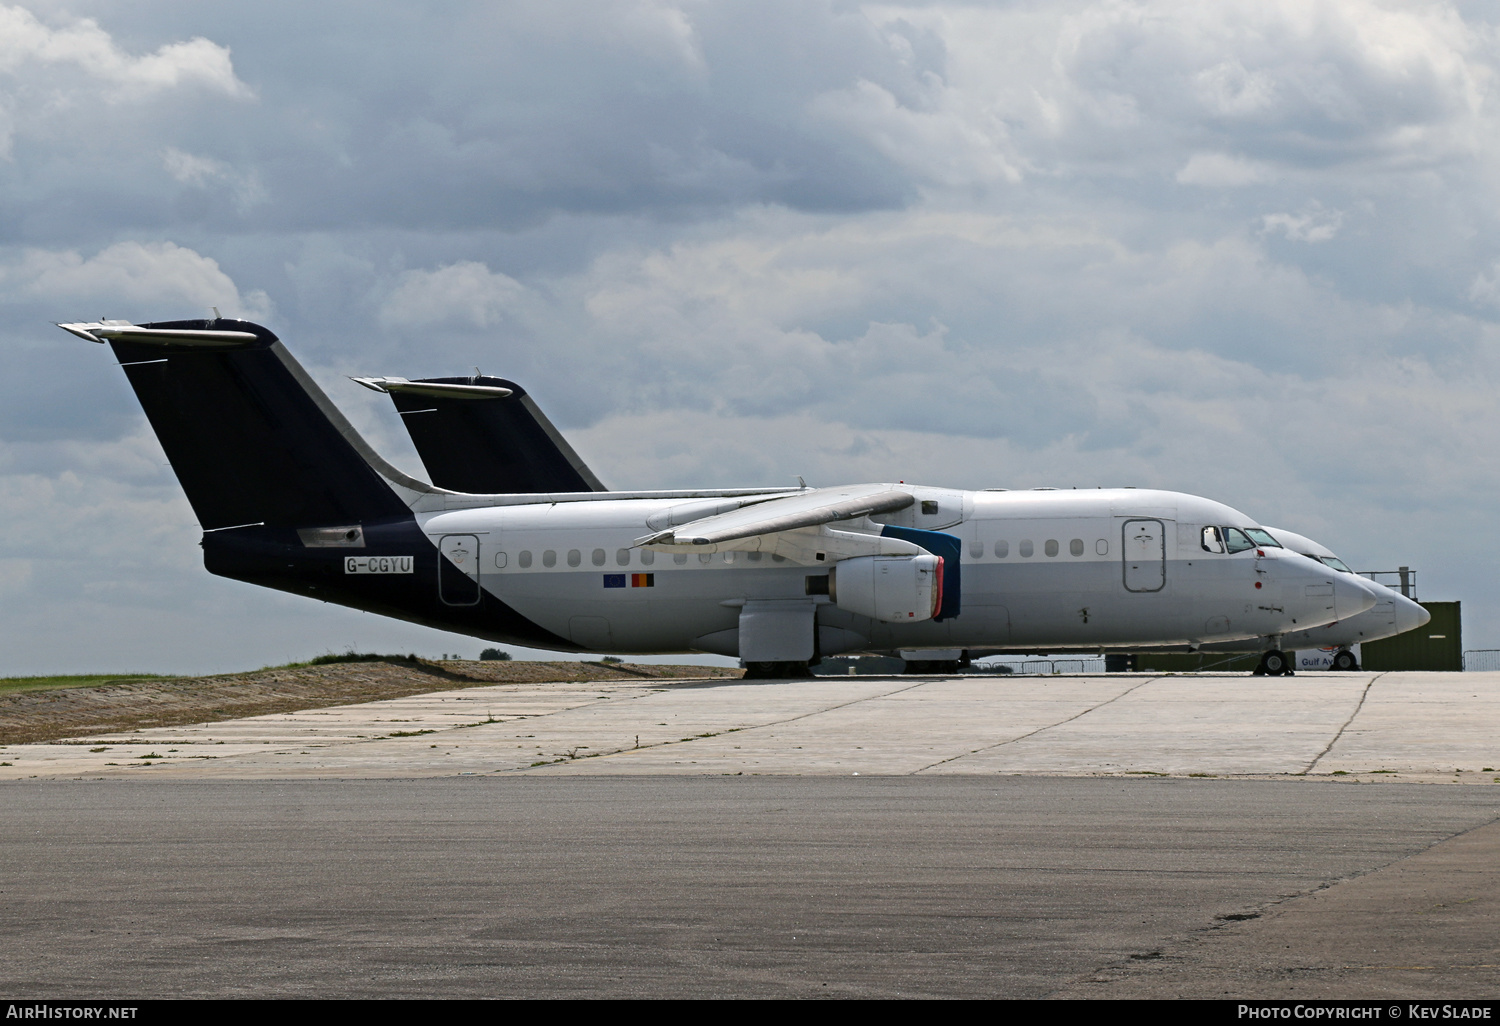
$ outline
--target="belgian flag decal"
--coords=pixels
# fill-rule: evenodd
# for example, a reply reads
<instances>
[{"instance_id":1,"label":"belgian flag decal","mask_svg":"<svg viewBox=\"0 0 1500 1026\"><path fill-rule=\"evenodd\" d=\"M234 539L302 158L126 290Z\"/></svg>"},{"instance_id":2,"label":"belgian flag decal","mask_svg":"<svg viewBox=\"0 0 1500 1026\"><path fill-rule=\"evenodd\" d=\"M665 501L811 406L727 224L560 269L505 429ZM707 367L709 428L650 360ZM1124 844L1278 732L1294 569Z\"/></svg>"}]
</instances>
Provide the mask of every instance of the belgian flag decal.
<instances>
[{"instance_id":1,"label":"belgian flag decal","mask_svg":"<svg viewBox=\"0 0 1500 1026\"><path fill-rule=\"evenodd\" d=\"M625 588L654 587L654 573L634 573L632 574L603 574L603 588Z\"/></svg>"}]
</instances>

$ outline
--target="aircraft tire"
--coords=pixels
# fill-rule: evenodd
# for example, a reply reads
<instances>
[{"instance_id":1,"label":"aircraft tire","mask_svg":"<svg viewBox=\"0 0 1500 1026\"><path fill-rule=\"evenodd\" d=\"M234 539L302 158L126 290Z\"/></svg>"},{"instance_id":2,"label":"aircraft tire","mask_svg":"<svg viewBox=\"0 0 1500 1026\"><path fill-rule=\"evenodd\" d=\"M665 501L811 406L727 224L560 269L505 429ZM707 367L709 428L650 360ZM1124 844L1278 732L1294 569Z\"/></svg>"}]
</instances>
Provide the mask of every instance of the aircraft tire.
<instances>
[{"instance_id":1,"label":"aircraft tire","mask_svg":"<svg viewBox=\"0 0 1500 1026\"><path fill-rule=\"evenodd\" d=\"M1333 669L1340 671L1358 671L1360 668L1358 661L1352 652L1348 650L1341 650L1333 657Z\"/></svg>"},{"instance_id":2,"label":"aircraft tire","mask_svg":"<svg viewBox=\"0 0 1500 1026\"><path fill-rule=\"evenodd\" d=\"M1259 675L1280 676L1293 674L1290 661L1284 653L1278 650L1270 650L1264 653L1255 673Z\"/></svg>"}]
</instances>

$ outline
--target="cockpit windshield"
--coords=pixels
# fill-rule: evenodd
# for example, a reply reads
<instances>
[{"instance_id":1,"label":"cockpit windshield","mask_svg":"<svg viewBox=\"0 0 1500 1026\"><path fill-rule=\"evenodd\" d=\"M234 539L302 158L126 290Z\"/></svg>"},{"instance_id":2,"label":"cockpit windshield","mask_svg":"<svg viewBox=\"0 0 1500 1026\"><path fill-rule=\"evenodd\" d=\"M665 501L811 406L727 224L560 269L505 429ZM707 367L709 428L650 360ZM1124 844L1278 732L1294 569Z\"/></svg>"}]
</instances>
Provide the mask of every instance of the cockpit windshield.
<instances>
[{"instance_id":1,"label":"cockpit windshield","mask_svg":"<svg viewBox=\"0 0 1500 1026\"><path fill-rule=\"evenodd\" d=\"M1346 564L1336 557L1332 556L1324 556L1322 557L1312 557L1318 560L1336 570L1346 573L1355 573Z\"/></svg>"},{"instance_id":2,"label":"cockpit windshield","mask_svg":"<svg viewBox=\"0 0 1500 1026\"><path fill-rule=\"evenodd\" d=\"M1231 527L1222 528L1227 552L1232 554L1257 547L1241 529Z\"/></svg>"},{"instance_id":3,"label":"cockpit windshield","mask_svg":"<svg viewBox=\"0 0 1500 1026\"><path fill-rule=\"evenodd\" d=\"M1269 533L1259 528L1241 528L1212 526L1202 528L1201 546L1205 551L1231 554L1246 551L1253 548L1282 547Z\"/></svg>"},{"instance_id":4,"label":"cockpit windshield","mask_svg":"<svg viewBox=\"0 0 1500 1026\"><path fill-rule=\"evenodd\" d=\"M1201 546L1205 551L1217 553L1236 553L1257 547L1241 529L1229 527L1207 526L1202 529Z\"/></svg>"}]
</instances>

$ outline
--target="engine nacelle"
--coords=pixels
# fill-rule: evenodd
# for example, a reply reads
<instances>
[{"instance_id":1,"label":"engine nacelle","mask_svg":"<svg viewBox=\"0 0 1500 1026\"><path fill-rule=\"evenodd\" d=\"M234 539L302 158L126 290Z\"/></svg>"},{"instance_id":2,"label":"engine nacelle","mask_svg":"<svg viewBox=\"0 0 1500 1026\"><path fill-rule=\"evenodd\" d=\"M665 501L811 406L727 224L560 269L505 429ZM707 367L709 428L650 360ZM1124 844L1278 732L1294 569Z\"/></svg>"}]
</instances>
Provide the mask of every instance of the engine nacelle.
<instances>
[{"instance_id":1,"label":"engine nacelle","mask_svg":"<svg viewBox=\"0 0 1500 1026\"><path fill-rule=\"evenodd\" d=\"M841 560L829 569L829 595L839 608L884 622L917 622L933 618L941 608L943 560L937 556L925 554L914 556L864 556Z\"/></svg>"}]
</instances>

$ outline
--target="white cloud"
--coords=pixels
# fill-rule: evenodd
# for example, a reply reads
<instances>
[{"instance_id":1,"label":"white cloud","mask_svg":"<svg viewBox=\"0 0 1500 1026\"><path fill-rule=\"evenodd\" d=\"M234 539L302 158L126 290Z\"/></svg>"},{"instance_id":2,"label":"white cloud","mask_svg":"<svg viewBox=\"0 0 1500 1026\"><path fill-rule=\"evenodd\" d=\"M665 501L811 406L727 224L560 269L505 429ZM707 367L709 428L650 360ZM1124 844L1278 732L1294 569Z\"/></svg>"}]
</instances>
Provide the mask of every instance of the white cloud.
<instances>
[{"instance_id":1,"label":"white cloud","mask_svg":"<svg viewBox=\"0 0 1500 1026\"><path fill-rule=\"evenodd\" d=\"M940 113L963 121L963 132L949 129L947 136L994 136L993 125L1006 124L1005 160L1028 175L1054 173L1120 175L1192 158L1183 181L1228 185L1268 179L1264 163L1324 168L1331 162L1431 163L1467 157L1494 135L1494 112L1483 102L1495 83L1495 32L1478 19L1467 21L1447 3L1384 4L1374 0L1237 0L1208 4L1179 0L1108 0L1045 5L887 4L865 9L880 26L912 23L938 36L944 49ZM1239 156L1216 153L1229 145Z\"/></svg>"},{"instance_id":2,"label":"white cloud","mask_svg":"<svg viewBox=\"0 0 1500 1026\"><path fill-rule=\"evenodd\" d=\"M217 184L223 184L229 189L236 209L243 214L256 205L267 202L269 198L259 178L254 172L240 173L227 164L213 158L191 154L169 145L162 152L163 166L174 180L186 185L205 189Z\"/></svg>"},{"instance_id":3,"label":"white cloud","mask_svg":"<svg viewBox=\"0 0 1500 1026\"><path fill-rule=\"evenodd\" d=\"M1002 117L964 101L975 99L952 90L942 90L931 109L919 110L900 104L889 90L863 79L850 88L826 94L814 101L813 111L867 141L886 158L910 170L924 181L950 187L991 183L1019 183L1022 173L1011 155L1007 128Z\"/></svg>"},{"instance_id":4,"label":"white cloud","mask_svg":"<svg viewBox=\"0 0 1500 1026\"><path fill-rule=\"evenodd\" d=\"M1482 271L1475 275L1466 294L1470 301L1479 305L1500 307L1500 261L1496 261L1487 272Z\"/></svg>"},{"instance_id":5,"label":"white cloud","mask_svg":"<svg viewBox=\"0 0 1500 1026\"><path fill-rule=\"evenodd\" d=\"M1198 153L1193 155L1175 176L1178 183L1210 187L1240 187L1273 181L1277 177L1274 169L1263 163L1220 153Z\"/></svg>"},{"instance_id":6,"label":"white cloud","mask_svg":"<svg viewBox=\"0 0 1500 1026\"><path fill-rule=\"evenodd\" d=\"M491 271L486 265L473 261L464 261L429 270L411 270L404 273L381 305L379 315L382 324L391 328L413 328L449 323L462 323L481 328L489 327L514 310L526 293L525 287L505 274Z\"/></svg>"},{"instance_id":7,"label":"white cloud","mask_svg":"<svg viewBox=\"0 0 1500 1026\"><path fill-rule=\"evenodd\" d=\"M223 162L210 158L192 155L169 145L162 153L164 167L173 178L182 183L201 187L211 181L226 177L231 171Z\"/></svg>"},{"instance_id":8,"label":"white cloud","mask_svg":"<svg viewBox=\"0 0 1500 1026\"><path fill-rule=\"evenodd\" d=\"M621 37L647 52L664 49L687 67L698 72L705 70L705 61L701 48L701 42L683 5L665 0L636 0L626 5L621 12L619 23Z\"/></svg>"},{"instance_id":9,"label":"white cloud","mask_svg":"<svg viewBox=\"0 0 1500 1026\"><path fill-rule=\"evenodd\" d=\"M1312 243L1329 242L1338 232L1343 222L1343 212L1315 208L1299 214L1279 213L1263 215L1261 234L1266 235L1279 232L1290 240Z\"/></svg>"},{"instance_id":10,"label":"white cloud","mask_svg":"<svg viewBox=\"0 0 1500 1026\"><path fill-rule=\"evenodd\" d=\"M77 250L26 250L18 260L0 266L0 294L13 302L23 297L73 307L72 312L59 309L59 318L111 316L105 308L118 303L135 308L154 306L174 311L167 316L206 316L209 308L217 306L225 316L266 317L271 303L264 292L256 291L243 295L215 260L170 242L130 242L116 243L85 259ZM94 310L78 309L86 304Z\"/></svg>"},{"instance_id":11,"label":"white cloud","mask_svg":"<svg viewBox=\"0 0 1500 1026\"><path fill-rule=\"evenodd\" d=\"M121 91L107 96L113 100L194 83L236 98L250 98L253 91L234 74L229 50L201 37L164 45L152 54L137 57L127 53L92 19L80 19L55 29L42 24L31 12L19 6L0 6L0 72L17 74L28 64L72 65L85 74L118 87Z\"/></svg>"}]
</instances>

